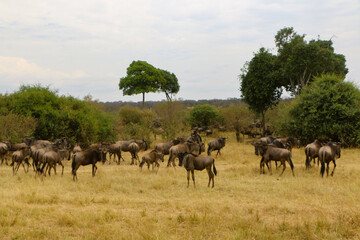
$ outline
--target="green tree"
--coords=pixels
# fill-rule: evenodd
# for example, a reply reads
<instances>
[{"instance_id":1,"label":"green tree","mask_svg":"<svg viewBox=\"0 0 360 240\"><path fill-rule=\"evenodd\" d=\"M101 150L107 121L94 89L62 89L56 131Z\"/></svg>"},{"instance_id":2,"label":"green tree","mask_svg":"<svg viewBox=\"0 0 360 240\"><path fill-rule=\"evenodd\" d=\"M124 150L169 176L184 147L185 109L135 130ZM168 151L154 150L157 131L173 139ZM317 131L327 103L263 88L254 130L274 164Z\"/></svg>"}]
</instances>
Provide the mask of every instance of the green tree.
<instances>
[{"instance_id":1,"label":"green tree","mask_svg":"<svg viewBox=\"0 0 360 240\"><path fill-rule=\"evenodd\" d=\"M279 116L281 116L277 128L280 133L300 138L304 144L311 142L315 139L326 141L341 141L351 146L360 145L360 90L351 83L343 81L345 77L331 74L326 74L315 78L313 82L308 86L303 88L302 92L294 101L290 103L288 108L285 108Z\"/></svg>"},{"instance_id":2,"label":"green tree","mask_svg":"<svg viewBox=\"0 0 360 240\"><path fill-rule=\"evenodd\" d=\"M300 35L296 33L292 27L289 28L284 28L278 31L275 37L275 42L278 49L278 59L282 73L282 85L289 91L296 95L301 93L301 89L309 84L315 77L325 73L333 73L345 77L348 71L345 65L346 61L344 55L334 53L333 43L332 40L310 40L309 42L305 41L305 35Z\"/></svg>"},{"instance_id":3,"label":"green tree","mask_svg":"<svg viewBox=\"0 0 360 240\"><path fill-rule=\"evenodd\" d=\"M157 69L148 63L144 61L133 61L127 69L127 76L120 79L119 85L119 89L123 91L123 95L127 95L142 94L143 96L143 107L145 100L145 93L154 92L158 92L161 85L167 83L161 71Z\"/></svg>"},{"instance_id":4,"label":"green tree","mask_svg":"<svg viewBox=\"0 0 360 240\"><path fill-rule=\"evenodd\" d=\"M198 105L191 109L190 114L190 118L189 120L192 127L197 126L204 127L202 126L208 127L216 124L221 122L222 121L222 117L219 111L214 106L206 105Z\"/></svg>"},{"instance_id":5,"label":"green tree","mask_svg":"<svg viewBox=\"0 0 360 240\"><path fill-rule=\"evenodd\" d=\"M164 92L168 101L172 101L172 95L178 93L180 88L177 77L176 76L174 73L171 73L165 70L162 70L158 69L162 72L161 73L165 79L165 82L161 83L160 88L162 92Z\"/></svg>"},{"instance_id":6,"label":"green tree","mask_svg":"<svg viewBox=\"0 0 360 240\"><path fill-rule=\"evenodd\" d=\"M262 119L261 124L264 132L265 130L265 115L266 111L278 103L280 97L282 93L281 87L281 82L279 82L279 75L277 61L277 57L273 55L263 48L261 48L258 53L255 53L251 61L245 64L240 75L241 82L240 87L241 95L245 103L249 105L250 109L256 113L260 114Z\"/></svg>"}]
</instances>

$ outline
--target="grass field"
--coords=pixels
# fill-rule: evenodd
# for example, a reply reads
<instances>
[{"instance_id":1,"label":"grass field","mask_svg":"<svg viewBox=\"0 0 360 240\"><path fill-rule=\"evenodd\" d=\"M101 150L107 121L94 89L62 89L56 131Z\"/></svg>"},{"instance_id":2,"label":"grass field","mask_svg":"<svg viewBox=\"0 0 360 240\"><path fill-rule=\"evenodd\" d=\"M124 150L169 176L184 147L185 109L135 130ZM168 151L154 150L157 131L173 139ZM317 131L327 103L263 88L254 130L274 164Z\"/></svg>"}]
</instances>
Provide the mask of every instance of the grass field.
<instances>
[{"instance_id":1,"label":"grass field","mask_svg":"<svg viewBox=\"0 0 360 240\"><path fill-rule=\"evenodd\" d=\"M208 177L206 171L195 172L196 188L191 185L187 188L186 171L182 168L165 168L166 162L162 163L158 174L148 171L145 165L141 173L138 166L129 166L130 154L124 154L126 161L119 166L98 163L98 171L95 177L91 177L91 166L80 167L78 174L78 182L73 182L70 172L72 162L66 162L64 175L53 175L42 180L34 178L34 172L24 173L22 167L14 177L11 168L4 165L0 166L0 239L360 239L360 149L342 149L342 156L338 161L334 176L321 178L317 166L305 171L304 166L305 157L303 148L292 150L296 177L292 176L289 166L285 171L284 175L277 181L280 169L274 170L272 175L259 175L259 157L255 156L253 146L243 143L237 144L234 139L230 138L220 157L216 158L216 167L218 171L213 189L207 187Z\"/></svg>"}]
</instances>

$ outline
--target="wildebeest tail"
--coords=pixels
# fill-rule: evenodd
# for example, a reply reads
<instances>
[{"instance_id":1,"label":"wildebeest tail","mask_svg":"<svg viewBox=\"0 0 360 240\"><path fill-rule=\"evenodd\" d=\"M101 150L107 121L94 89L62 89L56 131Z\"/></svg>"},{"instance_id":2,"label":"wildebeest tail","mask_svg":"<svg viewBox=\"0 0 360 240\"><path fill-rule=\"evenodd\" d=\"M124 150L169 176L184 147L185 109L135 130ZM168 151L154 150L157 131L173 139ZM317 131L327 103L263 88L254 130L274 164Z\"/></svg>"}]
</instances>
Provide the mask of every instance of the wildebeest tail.
<instances>
[{"instance_id":1,"label":"wildebeest tail","mask_svg":"<svg viewBox=\"0 0 360 240\"><path fill-rule=\"evenodd\" d=\"M324 159L325 155L325 152L322 152L322 155L319 155L318 159L320 159L321 164L321 168L320 172L322 177L323 177L325 170L325 163Z\"/></svg>"},{"instance_id":2,"label":"wildebeest tail","mask_svg":"<svg viewBox=\"0 0 360 240\"><path fill-rule=\"evenodd\" d=\"M213 158L213 171L215 175L217 175L217 171L215 165L215 161Z\"/></svg>"},{"instance_id":3,"label":"wildebeest tail","mask_svg":"<svg viewBox=\"0 0 360 240\"><path fill-rule=\"evenodd\" d=\"M294 167L291 157L289 158L289 162L291 169L294 169Z\"/></svg>"}]
</instances>

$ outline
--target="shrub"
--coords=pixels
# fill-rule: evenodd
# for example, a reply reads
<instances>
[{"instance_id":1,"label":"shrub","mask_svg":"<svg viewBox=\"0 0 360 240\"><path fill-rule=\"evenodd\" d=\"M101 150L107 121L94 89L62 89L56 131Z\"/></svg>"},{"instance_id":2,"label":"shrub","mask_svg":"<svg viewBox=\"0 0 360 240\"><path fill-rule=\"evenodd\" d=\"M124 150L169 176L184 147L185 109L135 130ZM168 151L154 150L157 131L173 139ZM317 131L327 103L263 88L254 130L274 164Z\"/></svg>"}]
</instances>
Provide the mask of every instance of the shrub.
<instances>
[{"instance_id":1,"label":"shrub","mask_svg":"<svg viewBox=\"0 0 360 240\"><path fill-rule=\"evenodd\" d=\"M214 106L206 105L199 105L194 107L190 112L190 118L189 120L192 127L199 126L203 127L207 127L212 126L216 124L221 124L223 121L222 117L219 111Z\"/></svg>"},{"instance_id":2,"label":"shrub","mask_svg":"<svg viewBox=\"0 0 360 240\"><path fill-rule=\"evenodd\" d=\"M34 85L30 86L21 86L20 90L4 97L4 103L0 106L2 115L6 115L12 112L17 115L25 117L30 117L37 120L37 124L32 134L32 136L38 139L47 139L51 141L63 136L67 136L70 142L81 142L85 144L102 141L108 141L114 139L113 122L111 118L104 112L94 107L90 103L71 97L59 96L56 91L48 89L50 87L43 87L39 85Z\"/></svg>"},{"instance_id":3,"label":"shrub","mask_svg":"<svg viewBox=\"0 0 360 240\"><path fill-rule=\"evenodd\" d=\"M360 90L349 82L345 82L343 77L328 74L315 78L315 81L309 86L303 89L301 95L286 108L282 112L282 117L278 124L279 132L299 138L305 143L312 142L315 138L325 141L340 141L345 143L349 146L355 146L360 144Z\"/></svg>"}]
</instances>

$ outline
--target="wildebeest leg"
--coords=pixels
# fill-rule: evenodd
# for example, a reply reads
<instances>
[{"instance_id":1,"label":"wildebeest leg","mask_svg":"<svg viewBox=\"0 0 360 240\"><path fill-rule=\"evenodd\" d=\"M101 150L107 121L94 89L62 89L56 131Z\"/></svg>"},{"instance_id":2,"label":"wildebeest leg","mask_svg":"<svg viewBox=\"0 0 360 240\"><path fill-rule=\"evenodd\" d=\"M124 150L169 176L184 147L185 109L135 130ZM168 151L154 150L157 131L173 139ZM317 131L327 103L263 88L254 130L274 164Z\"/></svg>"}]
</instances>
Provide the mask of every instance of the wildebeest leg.
<instances>
[{"instance_id":1,"label":"wildebeest leg","mask_svg":"<svg viewBox=\"0 0 360 240\"><path fill-rule=\"evenodd\" d=\"M187 178L188 182L187 187L189 187L190 171L187 171Z\"/></svg>"},{"instance_id":2,"label":"wildebeest leg","mask_svg":"<svg viewBox=\"0 0 360 240\"><path fill-rule=\"evenodd\" d=\"M93 178L94 177L97 170L97 166L94 164L93 163L92 174Z\"/></svg>"},{"instance_id":3,"label":"wildebeest leg","mask_svg":"<svg viewBox=\"0 0 360 240\"><path fill-rule=\"evenodd\" d=\"M148 171L150 171L150 164L151 163L147 162Z\"/></svg>"},{"instance_id":4,"label":"wildebeest leg","mask_svg":"<svg viewBox=\"0 0 360 240\"><path fill-rule=\"evenodd\" d=\"M281 177L284 172L286 168L286 164L285 161L281 161L282 166L283 164L283 169L280 175L278 176Z\"/></svg>"},{"instance_id":5,"label":"wildebeest leg","mask_svg":"<svg viewBox=\"0 0 360 240\"><path fill-rule=\"evenodd\" d=\"M327 176L328 178L329 174L329 163L331 162L327 162L326 170Z\"/></svg>"},{"instance_id":6,"label":"wildebeest leg","mask_svg":"<svg viewBox=\"0 0 360 240\"><path fill-rule=\"evenodd\" d=\"M210 187L210 183L212 179L212 187L214 187L214 175L211 170L211 165L208 169L207 167L206 169L208 173L209 177L208 187Z\"/></svg>"},{"instance_id":7,"label":"wildebeest leg","mask_svg":"<svg viewBox=\"0 0 360 240\"><path fill-rule=\"evenodd\" d=\"M60 160L59 165L63 166L62 167L62 174L60 175L63 175L64 167L64 166Z\"/></svg>"},{"instance_id":8,"label":"wildebeest leg","mask_svg":"<svg viewBox=\"0 0 360 240\"><path fill-rule=\"evenodd\" d=\"M220 150L220 148L217 152L216 156L221 155Z\"/></svg>"},{"instance_id":9,"label":"wildebeest leg","mask_svg":"<svg viewBox=\"0 0 360 240\"><path fill-rule=\"evenodd\" d=\"M335 175L334 174L335 168L336 168L336 164L335 159L332 160L334 164L333 172L332 170L331 176Z\"/></svg>"},{"instance_id":10,"label":"wildebeest leg","mask_svg":"<svg viewBox=\"0 0 360 240\"><path fill-rule=\"evenodd\" d=\"M191 170L192 178L194 185L194 187L196 187L195 183L194 170Z\"/></svg>"},{"instance_id":11,"label":"wildebeest leg","mask_svg":"<svg viewBox=\"0 0 360 240\"><path fill-rule=\"evenodd\" d=\"M72 171L73 176L73 180L74 182L76 178L77 181L77 173L76 172L80 166L79 162L78 165L77 163Z\"/></svg>"},{"instance_id":12,"label":"wildebeest leg","mask_svg":"<svg viewBox=\"0 0 360 240\"><path fill-rule=\"evenodd\" d=\"M269 162L269 167L268 165L269 168L269 172L271 176L272 174L272 169L271 162L270 161L266 161L266 163Z\"/></svg>"},{"instance_id":13,"label":"wildebeest leg","mask_svg":"<svg viewBox=\"0 0 360 240\"><path fill-rule=\"evenodd\" d=\"M16 173L17 173L19 168L21 164L21 162L18 162L17 165L16 169Z\"/></svg>"}]
</instances>

